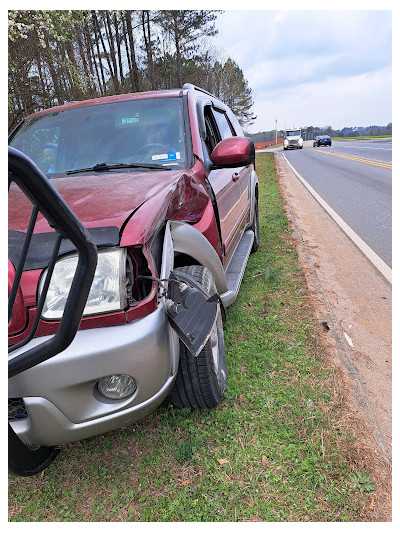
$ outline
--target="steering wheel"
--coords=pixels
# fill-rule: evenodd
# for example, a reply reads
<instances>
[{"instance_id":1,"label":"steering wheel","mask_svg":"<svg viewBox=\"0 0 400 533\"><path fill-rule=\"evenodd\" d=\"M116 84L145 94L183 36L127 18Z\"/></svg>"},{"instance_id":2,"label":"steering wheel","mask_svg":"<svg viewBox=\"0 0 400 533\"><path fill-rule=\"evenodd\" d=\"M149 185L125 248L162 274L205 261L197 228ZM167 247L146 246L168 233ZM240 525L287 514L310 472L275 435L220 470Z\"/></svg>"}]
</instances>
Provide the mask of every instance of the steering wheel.
<instances>
[{"instance_id":1,"label":"steering wheel","mask_svg":"<svg viewBox=\"0 0 400 533\"><path fill-rule=\"evenodd\" d=\"M165 144L159 143L148 143L143 145L138 149L137 153L139 153L139 154L151 151L155 152L156 151L161 151L168 153L168 148Z\"/></svg>"}]
</instances>

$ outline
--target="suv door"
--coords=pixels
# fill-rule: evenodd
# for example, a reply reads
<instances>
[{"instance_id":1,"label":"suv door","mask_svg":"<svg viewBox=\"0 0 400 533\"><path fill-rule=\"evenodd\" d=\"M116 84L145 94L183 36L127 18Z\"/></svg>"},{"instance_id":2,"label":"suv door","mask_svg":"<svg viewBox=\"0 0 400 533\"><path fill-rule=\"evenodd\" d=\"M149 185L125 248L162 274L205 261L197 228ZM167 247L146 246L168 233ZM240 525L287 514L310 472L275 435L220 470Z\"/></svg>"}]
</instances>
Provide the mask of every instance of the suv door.
<instances>
[{"instance_id":1,"label":"suv door","mask_svg":"<svg viewBox=\"0 0 400 533\"><path fill-rule=\"evenodd\" d=\"M208 176L208 181L215 196L219 219L224 259L224 265L228 263L249 221L250 201L251 166L211 170ZM217 108L213 105L205 105L203 109L205 129L205 136L204 143L208 158L217 144L222 140L236 135L235 131L223 109Z\"/></svg>"}]
</instances>

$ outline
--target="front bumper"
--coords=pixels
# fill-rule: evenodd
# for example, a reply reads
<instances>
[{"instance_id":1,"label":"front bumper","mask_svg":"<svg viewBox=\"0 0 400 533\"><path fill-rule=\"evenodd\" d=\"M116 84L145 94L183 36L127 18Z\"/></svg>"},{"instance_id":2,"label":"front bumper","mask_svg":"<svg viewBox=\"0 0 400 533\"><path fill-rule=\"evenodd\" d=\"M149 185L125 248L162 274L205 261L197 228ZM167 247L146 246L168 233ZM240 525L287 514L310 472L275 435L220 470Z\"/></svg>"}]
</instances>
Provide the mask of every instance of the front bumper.
<instances>
[{"instance_id":1,"label":"front bumper","mask_svg":"<svg viewBox=\"0 0 400 533\"><path fill-rule=\"evenodd\" d=\"M291 141L293 142L289 142L286 146L285 144L284 147L289 149L292 148L297 148L303 145L301 144L296 141Z\"/></svg>"},{"instance_id":2,"label":"front bumper","mask_svg":"<svg viewBox=\"0 0 400 533\"><path fill-rule=\"evenodd\" d=\"M53 446L93 436L130 424L142 418L157 407L167 395L174 382L179 362L179 340L169 325L164 306L160 305L157 310L145 317L123 325L79 331L71 345L63 352L45 362L22 373L9 380L9 398L23 398L29 416L24 420L11 422L13 429L25 444ZM114 401L105 399L98 393L96 385L100 378L112 374L126 374L132 376L138 385L135 393L129 399ZM47 337L41 337L33 340L19 351L13 352L13 357L44 341Z\"/></svg>"}]
</instances>

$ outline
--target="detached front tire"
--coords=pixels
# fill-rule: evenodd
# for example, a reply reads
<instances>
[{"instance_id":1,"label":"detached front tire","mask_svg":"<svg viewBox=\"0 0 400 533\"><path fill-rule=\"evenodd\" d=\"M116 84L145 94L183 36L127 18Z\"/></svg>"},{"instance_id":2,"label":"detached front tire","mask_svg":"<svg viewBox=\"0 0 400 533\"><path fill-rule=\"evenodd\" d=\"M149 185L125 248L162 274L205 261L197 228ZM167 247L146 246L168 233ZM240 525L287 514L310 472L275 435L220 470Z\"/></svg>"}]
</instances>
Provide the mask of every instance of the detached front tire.
<instances>
[{"instance_id":1,"label":"detached front tire","mask_svg":"<svg viewBox=\"0 0 400 533\"><path fill-rule=\"evenodd\" d=\"M170 400L175 407L195 409L215 407L221 403L226 388L227 378L227 370L223 328L221 310L219 309L216 322L209 338L203 349L198 356L194 357L184 344L180 340L180 360L176 380L170 394ZM210 271L205 267L198 265L176 268L190 276L205 289L207 293L211 296L217 292L214 279Z\"/></svg>"}]
</instances>

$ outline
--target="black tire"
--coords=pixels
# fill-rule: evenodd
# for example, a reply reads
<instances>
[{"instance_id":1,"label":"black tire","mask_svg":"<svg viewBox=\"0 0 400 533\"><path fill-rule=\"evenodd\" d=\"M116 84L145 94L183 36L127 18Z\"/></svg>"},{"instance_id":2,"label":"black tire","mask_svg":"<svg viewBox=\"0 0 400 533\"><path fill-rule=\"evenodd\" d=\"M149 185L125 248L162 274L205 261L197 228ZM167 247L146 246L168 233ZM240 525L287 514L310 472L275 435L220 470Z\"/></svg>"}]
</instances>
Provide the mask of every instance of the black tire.
<instances>
[{"instance_id":1,"label":"black tire","mask_svg":"<svg viewBox=\"0 0 400 533\"><path fill-rule=\"evenodd\" d=\"M254 239L253 244L251 249L251 253L253 253L257 251L259 247L260 243L259 230L259 216L258 201L258 197L256 193L255 199L255 203L253 217L253 222L250 228L254 233Z\"/></svg>"},{"instance_id":2,"label":"black tire","mask_svg":"<svg viewBox=\"0 0 400 533\"><path fill-rule=\"evenodd\" d=\"M221 403L227 382L227 370L223 328L221 312L219 309L216 323L210 337L205 346L198 356L194 357L180 340L180 360L176 380L170 394L170 399L174 407L195 409L215 407ZM189 275L197 282L211 295L217 292L214 279L210 271L205 267L198 265L176 268Z\"/></svg>"},{"instance_id":3,"label":"black tire","mask_svg":"<svg viewBox=\"0 0 400 533\"><path fill-rule=\"evenodd\" d=\"M32 476L41 472L45 469L48 468L60 452L60 448L42 446L37 449L31 449L22 442L9 423L8 426L8 467L10 472L19 476Z\"/></svg>"}]
</instances>

